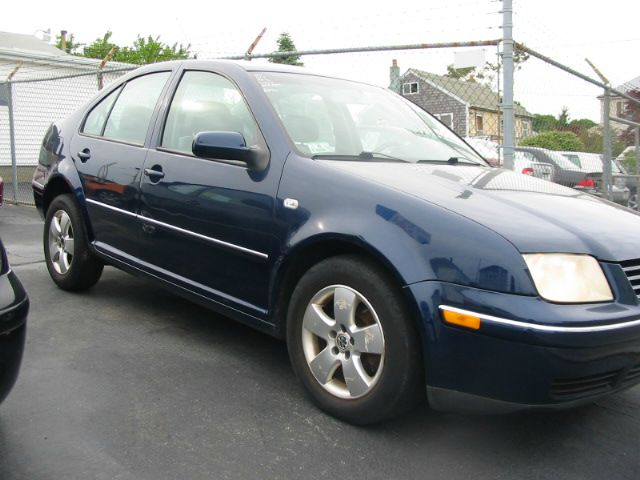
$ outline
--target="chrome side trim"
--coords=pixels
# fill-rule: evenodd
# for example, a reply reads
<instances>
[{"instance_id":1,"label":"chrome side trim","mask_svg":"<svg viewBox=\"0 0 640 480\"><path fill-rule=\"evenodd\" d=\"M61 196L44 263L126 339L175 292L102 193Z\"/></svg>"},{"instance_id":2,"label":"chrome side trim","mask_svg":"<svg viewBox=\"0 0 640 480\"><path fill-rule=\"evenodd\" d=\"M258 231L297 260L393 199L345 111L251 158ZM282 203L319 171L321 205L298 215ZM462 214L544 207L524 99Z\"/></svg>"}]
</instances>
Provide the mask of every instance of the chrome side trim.
<instances>
[{"instance_id":1,"label":"chrome side trim","mask_svg":"<svg viewBox=\"0 0 640 480\"><path fill-rule=\"evenodd\" d=\"M141 220L162 227L169 229L207 241L219 245L247 253L261 258L268 259L268 255L264 253L230 243L211 237L206 236L178 227L162 222L141 215L137 215Z\"/></svg>"},{"instance_id":2,"label":"chrome side trim","mask_svg":"<svg viewBox=\"0 0 640 480\"><path fill-rule=\"evenodd\" d=\"M123 214L136 218L139 216L138 215L132 212L112 206L107 204L90 199L86 198L85 200L89 203L95 205Z\"/></svg>"},{"instance_id":3,"label":"chrome side trim","mask_svg":"<svg viewBox=\"0 0 640 480\"><path fill-rule=\"evenodd\" d=\"M34 180L33 179L31 183L33 188L34 186L42 190L44 189L44 185Z\"/></svg>"},{"instance_id":4,"label":"chrome side trim","mask_svg":"<svg viewBox=\"0 0 640 480\"><path fill-rule=\"evenodd\" d=\"M269 258L268 254L237 245L214 238L210 237L188 230L172 225L141 215L90 199L85 199L88 203L109 209L116 212L128 215L146 222L168 229L187 235L192 236L201 240L207 241L216 245L225 247L265 259Z\"/></svg>"},{"instance_id":5,"label":"chrome side trim","mask_svg":"<svg viewBox=\"0 0 640 480\"><path fill-rule=\"evenodd\" d=\"M483 314L445 305L440 305L439 310L447 310L462 314L474 316L486 321L493 323L546 332L573 333L581 333L598 332L622 329L640 325L640 319L620 323L605 325L573 327L557 326L543 325L506 319L489 315Z\"/></svg>"}]
</instances>

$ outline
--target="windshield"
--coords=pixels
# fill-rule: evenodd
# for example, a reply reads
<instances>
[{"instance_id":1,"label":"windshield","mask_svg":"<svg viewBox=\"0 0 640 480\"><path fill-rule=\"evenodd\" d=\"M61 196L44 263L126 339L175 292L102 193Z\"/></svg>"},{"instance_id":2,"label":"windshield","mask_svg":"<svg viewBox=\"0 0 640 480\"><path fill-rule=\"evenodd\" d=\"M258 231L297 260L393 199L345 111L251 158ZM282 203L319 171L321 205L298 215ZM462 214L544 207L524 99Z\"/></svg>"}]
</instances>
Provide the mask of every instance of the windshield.
<instances>
[{"instance_id":1,"label":"windshield","mask_svg":"<svg viewBox=\"0 0 640 480\"><path fill-rule=\"evenodd\" d=\"M330 158L366 161L446 162L455 159L454 163L470 163L486 165L484 161L455 134L433 117L403 98L384 89L354 82L304 74L265 72L254 72L255 77L271 102L296 148L300 154L317 158Z\"/></svg>"}]
</instances>

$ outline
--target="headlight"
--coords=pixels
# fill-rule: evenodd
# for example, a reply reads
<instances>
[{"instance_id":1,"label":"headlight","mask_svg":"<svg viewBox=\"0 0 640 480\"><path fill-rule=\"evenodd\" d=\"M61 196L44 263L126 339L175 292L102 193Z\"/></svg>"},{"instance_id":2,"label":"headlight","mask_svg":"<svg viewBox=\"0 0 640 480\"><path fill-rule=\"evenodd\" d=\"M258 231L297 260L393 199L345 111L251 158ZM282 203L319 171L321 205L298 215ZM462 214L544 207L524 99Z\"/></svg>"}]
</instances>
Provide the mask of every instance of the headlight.
<instances>
[{"instance_id":1,"label":"headlight","mask_svg":"<svg viewBox=\"0 0 640 480\"><path fill-rule=\"evenodd\" d=\"M609 301L613 300L612 292L601 268L596 259L588 255L566 254L546 253L542 254L523 254L524 258L540 296L548 301L562 303L581 303Z\"/></svg>"}]
</instances>

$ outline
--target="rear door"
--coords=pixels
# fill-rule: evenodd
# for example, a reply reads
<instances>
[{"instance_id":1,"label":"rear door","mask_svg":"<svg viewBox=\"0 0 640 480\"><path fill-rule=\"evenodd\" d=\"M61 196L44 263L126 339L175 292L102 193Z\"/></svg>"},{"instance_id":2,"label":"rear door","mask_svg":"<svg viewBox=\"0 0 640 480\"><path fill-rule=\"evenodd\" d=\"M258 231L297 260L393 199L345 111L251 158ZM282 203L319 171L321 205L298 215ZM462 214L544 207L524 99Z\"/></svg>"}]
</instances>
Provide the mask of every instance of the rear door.
<instances>
[{"instance_id":1,"label":"rear door","mask_svg":"<svg viewBox=\"0 0 640 480\"><path fill-rule=\"evenodd\" d=\"M150 125L161 94L167 83L171 72L163 71L135 77L110 93L94 106L87 115L78 134L74 136L71 145L72 156L83 184L88 210L97 247L119 256L136 256L139 224L136 219L139 197L139 186L141 171L147 151L145 144L150 133Z\"/></svg>"}]
</instances>

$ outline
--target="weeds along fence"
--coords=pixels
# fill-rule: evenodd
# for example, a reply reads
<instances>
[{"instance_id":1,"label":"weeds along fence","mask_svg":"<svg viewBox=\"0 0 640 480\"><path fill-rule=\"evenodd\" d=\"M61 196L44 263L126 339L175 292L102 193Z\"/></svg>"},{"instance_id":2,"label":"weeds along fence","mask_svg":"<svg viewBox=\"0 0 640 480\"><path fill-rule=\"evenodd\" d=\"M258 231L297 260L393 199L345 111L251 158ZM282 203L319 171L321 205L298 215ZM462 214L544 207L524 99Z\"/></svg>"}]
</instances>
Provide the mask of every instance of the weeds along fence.
<instances>
[{"instance_id":1,"label":"weeds along fence","mask_svg":"<svg viewBox=\"0 0 640 480\"><path fill-rule=\"evenodd\" d=\"M310 70L388 88L432 114L468 142L493 165L502 166L505 143L504 124L513 126L512 136L516 149L513 168L516 172L577 188L563 193L569 196L593 192L624 204L633 199L639 179L637 165L640 149L636 148L640 105L633 84L614 87L603 81L594 79L516 42L516 59L527 59L516 65L515 81L503 75L501 39L493 40L333 49L232 56L230 60L249 60L255 64L273 62L285 57L295 57ZM96 67L79 72L48 65L31 65L6 62L0 66L0 93L0 175L5 181L5 200L18 203L32 204L31 176L37 162L42 137L51 122L65 117L89 100L103 87L133 68L129 66L100 70ZM574 132L580 142L566 147L569 152L541 152L526 146L535 135L547 131ZM507 191L519 188L525 176L493 176L491 181L483 180L484 187ZM513 82L514 98L513 122L504 122L504 82ZM546 126L536 114L545 113L557 115L567 105L572 118ZM359 112L363 116L370 113L372 127L385 127L385 119L376 117L375 112ZM330 144L330 139L319 138L316 143ZM315 114L322 114L322 106L319 102ZM593 121L571 121L585 117ZM558 192L551 183L548 190Z\"/></svg>"}]
</instances>

